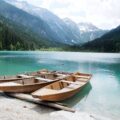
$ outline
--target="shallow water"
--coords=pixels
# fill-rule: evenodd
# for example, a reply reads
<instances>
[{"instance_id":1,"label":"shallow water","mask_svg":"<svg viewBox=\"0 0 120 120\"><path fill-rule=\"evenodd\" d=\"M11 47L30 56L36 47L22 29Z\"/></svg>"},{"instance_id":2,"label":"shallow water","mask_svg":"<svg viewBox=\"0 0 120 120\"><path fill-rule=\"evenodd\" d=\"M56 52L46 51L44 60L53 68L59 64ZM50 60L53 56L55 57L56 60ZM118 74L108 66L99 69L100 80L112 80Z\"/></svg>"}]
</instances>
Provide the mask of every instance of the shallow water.
<instances>
[{"instance_id":1,"label":"shallow water","mask_svg":"<svg viewBox=\"0 0 120 120\"><path fill-rule=\"evenodd\" d=\"M67 71L72 72L78 71L87 73L91 73L94 75L93 76L89 84L84 88L80 92L70 99L65 101L64 102L75 108L79 110L97 114L108 117L112 118L114 120L119 120L120 116L120 54L100 53L95 53L65 52L14 52L5 52L1 51L0 54L0 75L8 75L21 73L25 72L34 71L45 68L51 70Z\"/></svg>"}]
</instances>

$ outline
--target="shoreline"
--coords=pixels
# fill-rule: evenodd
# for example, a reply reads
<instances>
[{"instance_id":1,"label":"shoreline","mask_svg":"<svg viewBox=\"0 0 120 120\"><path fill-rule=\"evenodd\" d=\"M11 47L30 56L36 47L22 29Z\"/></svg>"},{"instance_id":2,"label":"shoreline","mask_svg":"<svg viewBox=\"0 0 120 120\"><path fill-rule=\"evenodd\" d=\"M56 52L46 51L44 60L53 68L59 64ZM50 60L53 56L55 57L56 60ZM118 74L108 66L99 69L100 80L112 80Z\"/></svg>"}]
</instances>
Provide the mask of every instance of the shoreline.
<instances>
[{"instance_id":1,"label":"shoreline","mask_svg":"<svg viewBox=\"0 0 120 120\"><path fill-rule=\"evenodd\" d=\"M68 112L61 110L55 110L51 108L40 105L38 105L31 103L23 101L13 98L11 98L7 96L2 93L0 93L0 111L1 111L0 115L0 119L5 120L27 120L25 119L33 120L41 118L43 120L62 120L60 119L67 120L74 120L72 119L77 120L110 120L112 119L102 117L102 116L95 115L90 113L80 112L82 111L77 111L74 113Z\"/></svg>"},{"instance_id":2,"label":"shoreline","mask_svg":"<svg viewBox=\"0 0 120 120\"><path fill-rule=\"evenodd\" d=\"M38 50L0 50L0 52L71 52L75 53L73 52L80 53L78 52L83 53L100 53L105 54L103 53L112 54L120 54L120 52L111 52L97 51L85 51L71 50L65 50L51 49L40 49Z\"/></svg>"}]
</instances>

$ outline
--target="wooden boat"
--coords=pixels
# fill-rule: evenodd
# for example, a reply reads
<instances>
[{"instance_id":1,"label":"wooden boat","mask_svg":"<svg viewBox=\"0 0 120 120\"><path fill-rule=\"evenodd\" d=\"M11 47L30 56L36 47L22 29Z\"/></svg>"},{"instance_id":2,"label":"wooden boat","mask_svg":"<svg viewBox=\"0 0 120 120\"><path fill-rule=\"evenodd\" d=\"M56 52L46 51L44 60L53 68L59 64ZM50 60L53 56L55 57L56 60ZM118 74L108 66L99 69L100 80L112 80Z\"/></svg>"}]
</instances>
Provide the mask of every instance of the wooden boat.
<instances>
[{"instance_id":1,"label":"wooden boat","mask_svg":"<svg viewBox=\"0 0 120 120\"><path fill-rule=\"evenodd\" d=\"M55 75L57 76L53 76L55 77L51 79L50 77L49 79L49 76L45 78L41 77L30 77L30 79L28 75L28 78L24 78L19 80L20 79L12 81L11 81L0 83L0 91L6 92L10 92L23 93L30 93L47 85L59 80L63 79L63 77L67 77L68 76L63 76Z\"/></svg>"},{"instance_id":2,"label":"wooden boat","mask_svg":"<svg viewBox=\"0 0 120 120\"><path fill-rule=\"evenodd\" d=\"M39 77L52 79L56 78L60 76L61 78L61 76L65 76L67 74L63 75L65 74L59 74L52 71L45 70L41 70L41 71L32 72L24 74L15 75L13 76L14 75L10 76L0 76L0 83L7 82L18 81L19 80L31 78Z\"/></svg>"},{"instance_id":3,"label":"wooden boat","mask_svg":"<svg viewBox=\"0 0 120 120\"><path fill-rule=\"evenodd\" d=\"M24 79L33 78L34 78L34 76L20 75L16 75L12 76L0 76L0 83L6 82L10 82Z\"/></svg>"},{"instance_id":4,"label":"wooden boat","mask_svg":"<svg viewBox=\"0 0 120 120\"><path fill-rule=\"evenodd\" d=\"M92 75L90 74L77 73L73 74L61 80L48 85L32 93L32 95L33 97L41 99L47 101L61 101L71 97L74 95L82 88L88 83Z\"/></svg>"},{"instance_id":5,"label":"wooden boat","mask_svg":"<svg viewBox=\"0 0 120 120\"><path fill-rule=\"evenodd\" d=\"M50 71L46 69L44 69L42 70L33 72L27 73L25 75L39 77L48 78L49 77L51 79L55 78L53 77L63 76L63 77L67 75L70 76L68 75L72 75L76 77L86 77L91 75L89 74L77 72L75 73L66 72L58 71Z\"/></svg>"},{"instance_id":6,"label":"wooden boat","mask_svg":"<svg viewBox=\"0 0 120 120\"><path fill-rule=\"evenodd\" d=\"M47 78L50 77L48 78L53 79L55 77L60 76L64 76L72 74L72 73L63 72L55 71L49 71L45 69L44 69L42 70L41 70L33 72L26 73L25 75L39 77Z\"/></svg>"},{"instance_id":7,"label":"wooden boat","mask_svg":"<svg viewBox=\"0 0 120 120\"><path fill-rule=\"evenodd\" d=\"M32 78L34 79L26 79L18 80L13 82L9 82L1 83L0 86L0 90L4 92L9 92L24 93L30 93L34 91L47 85L54 82L55 81L50 80L52 81L44 81L39 79L39 80Z\"/></svg>"}]
</instances>

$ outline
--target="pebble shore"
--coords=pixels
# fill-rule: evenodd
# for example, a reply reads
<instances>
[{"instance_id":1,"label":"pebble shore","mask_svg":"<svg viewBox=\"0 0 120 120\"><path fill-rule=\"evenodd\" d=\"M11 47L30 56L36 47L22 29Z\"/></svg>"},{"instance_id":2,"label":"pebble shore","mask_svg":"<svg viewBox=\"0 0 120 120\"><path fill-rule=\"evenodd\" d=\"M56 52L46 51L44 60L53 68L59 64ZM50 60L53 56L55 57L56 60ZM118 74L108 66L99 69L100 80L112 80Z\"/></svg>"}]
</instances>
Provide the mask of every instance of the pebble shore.
<instances>
[{"instance_id":1,"label":"pebble shore","mask_svg":"<svg viewBox=\"0 0 120 120\"><path fill-rule=\"evenodd\" d=\"M46 107L38 105L33 104L28 102L23 101L13 98L11 98L2 93L0 93L0 120L112 120L110 119L103 118L96 116L98 115L93 115L91 114L78 111L77 111L74 113L63 111L59 111Z\"/></svg>"}]
</instances>

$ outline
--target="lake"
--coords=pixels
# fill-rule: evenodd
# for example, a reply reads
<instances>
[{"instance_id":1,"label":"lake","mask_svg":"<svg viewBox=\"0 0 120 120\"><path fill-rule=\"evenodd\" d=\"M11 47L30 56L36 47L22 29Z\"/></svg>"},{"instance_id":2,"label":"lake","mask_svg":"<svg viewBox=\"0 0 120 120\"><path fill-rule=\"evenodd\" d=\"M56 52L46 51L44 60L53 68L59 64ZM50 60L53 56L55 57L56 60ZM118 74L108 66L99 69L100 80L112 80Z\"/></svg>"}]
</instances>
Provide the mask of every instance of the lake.
<instances>
[{"instance_id":1,"label":"lake","mask_svg":"<svg viewBox=\"0 0 120 120\"><path fill-rule=\"evenodd\" d=\"M83 88L80 92L70 99L65 101L62 101L78 110L96 114L108 117L114 120L118 120L120 117L120 54L106 53L91 53L71 52L24 52L26 51L18 52L13 52L1 51L0 54L0 75L8 75L17 74L25 72L34 71L41 69L57 70L62 71L66 71L73 72L77 71L82 72L94 74L89 84Z\"/></svg>"}]
</instances>

